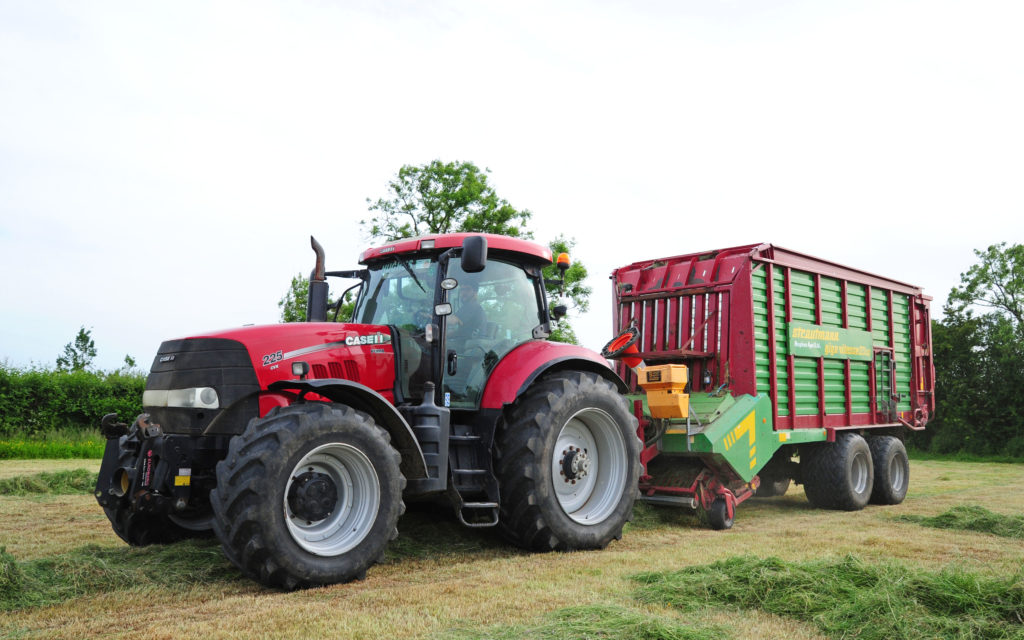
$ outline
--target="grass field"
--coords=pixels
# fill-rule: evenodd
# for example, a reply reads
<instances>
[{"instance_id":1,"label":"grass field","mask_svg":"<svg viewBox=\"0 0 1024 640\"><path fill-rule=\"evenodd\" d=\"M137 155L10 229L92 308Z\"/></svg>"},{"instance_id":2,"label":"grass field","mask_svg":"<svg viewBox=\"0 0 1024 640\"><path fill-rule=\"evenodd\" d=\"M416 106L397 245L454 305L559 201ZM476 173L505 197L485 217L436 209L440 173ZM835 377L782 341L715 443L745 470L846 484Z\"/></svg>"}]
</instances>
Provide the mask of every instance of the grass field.
<instances>
[{"instance_id":1,"label":"grass field","mask_svg":"<svg viewBox=\"0 0 1024 640\"><path fill-rule=\"evenodd\" d=\"M1024 542L1015 532L1024 512L1024 465L914 460L911 464L911 490L902 506L869 508L853 513L812 510L798 486L781 498L743 503L732 531L716 532L701 528L694 517L680 510L639 506L624 539L599 552L529 555L507 545L490 532L461 529L447 512L411 507L384 562L370 570L365 581L292 593L273 592L238 576L212 541L185 542L163 548L130 549L116 537L91 495L30 493L0 496L0 545L7 548L0 567L0 636L16 638L170 638L193 637L258 638L692 638L991 637L1024 638ZM0 461L0 480L85 468L95 472L100 461ZM1002 535L972 530L979 521L991 531L1005 531ZM979 512L953 509L962 506L985 507ZM33 486L20 480L4 486Z\"/></svg>"}]
</instances>

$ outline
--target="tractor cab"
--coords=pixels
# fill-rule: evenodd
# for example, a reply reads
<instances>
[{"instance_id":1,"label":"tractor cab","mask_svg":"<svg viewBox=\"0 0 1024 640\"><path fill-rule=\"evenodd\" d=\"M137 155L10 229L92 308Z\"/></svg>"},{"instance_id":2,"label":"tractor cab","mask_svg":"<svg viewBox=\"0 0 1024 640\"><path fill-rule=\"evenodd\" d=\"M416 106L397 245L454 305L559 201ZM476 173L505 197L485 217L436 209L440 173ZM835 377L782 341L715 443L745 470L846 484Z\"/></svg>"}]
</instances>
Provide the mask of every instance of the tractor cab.
<instances>
[{"instance_id":1,"label":"tractor cab","mask_svg":"<svg viewBox=\"0 0 1024 640\"><path fill-rule=\"evenodd\" d=\"M457 234L403 240L366 252L361 259L366 268L357 272L362 281L351 322L364 325L386 325L392 328L396 358L396 404L420 401L427 382L435 383L437 404L453 409L477 410L485 384L498 362L515 347L532 339L547 337L550 329L541 268L551 262L551 251L530 241L496 236Z\"/></svg>"}]
</instances>

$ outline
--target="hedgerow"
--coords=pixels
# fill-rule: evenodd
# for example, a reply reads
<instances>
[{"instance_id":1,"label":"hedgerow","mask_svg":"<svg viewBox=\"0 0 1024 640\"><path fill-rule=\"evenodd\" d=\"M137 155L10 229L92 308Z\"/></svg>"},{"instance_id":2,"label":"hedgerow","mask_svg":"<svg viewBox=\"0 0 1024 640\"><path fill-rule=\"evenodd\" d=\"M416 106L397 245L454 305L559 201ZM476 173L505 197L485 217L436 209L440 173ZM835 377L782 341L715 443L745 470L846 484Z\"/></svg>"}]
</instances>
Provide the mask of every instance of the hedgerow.
<instances>
[{"instance_id":1,"label":"hedgerow","mask_svg":"<svg viewBox=\"0 0 1024 640\"><path fill-rule=\"evenodd\" d=\"M103 415L115 411L124 419L130 420L142 411L141 399L145 383L145 374L139 373L75 371L35 369L16 369L0 363L0 436L34 436L54 431L71 431L97 428Z\"/></svg>"}]
</instances>

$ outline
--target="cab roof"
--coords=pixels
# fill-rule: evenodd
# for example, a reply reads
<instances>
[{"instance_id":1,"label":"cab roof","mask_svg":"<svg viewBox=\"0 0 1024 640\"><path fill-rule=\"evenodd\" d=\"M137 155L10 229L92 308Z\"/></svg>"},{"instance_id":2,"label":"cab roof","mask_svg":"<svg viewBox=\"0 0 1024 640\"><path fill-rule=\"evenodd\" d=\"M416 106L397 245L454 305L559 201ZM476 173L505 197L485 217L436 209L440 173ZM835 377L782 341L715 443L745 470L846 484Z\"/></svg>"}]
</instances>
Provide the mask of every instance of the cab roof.
<instances>
[{"instance_id":1,"label":"cab roof","mask_svg":"<svg viewBox=\"0 0 1024 640\"><path fill-rule=\"evenodd\" d=\"M377 247L368 249L360 255L359 263L364 264L396 254L404 254L461 247L464 239L473 236L482 236L487 239L488 252L494 251L519 254L521 258L547 265L553 262L552 251L547 247L529 240L500 235L483 233L452 233L446 234L423 235L419 237L399 240Z\"/></svg>"}]
</instances>

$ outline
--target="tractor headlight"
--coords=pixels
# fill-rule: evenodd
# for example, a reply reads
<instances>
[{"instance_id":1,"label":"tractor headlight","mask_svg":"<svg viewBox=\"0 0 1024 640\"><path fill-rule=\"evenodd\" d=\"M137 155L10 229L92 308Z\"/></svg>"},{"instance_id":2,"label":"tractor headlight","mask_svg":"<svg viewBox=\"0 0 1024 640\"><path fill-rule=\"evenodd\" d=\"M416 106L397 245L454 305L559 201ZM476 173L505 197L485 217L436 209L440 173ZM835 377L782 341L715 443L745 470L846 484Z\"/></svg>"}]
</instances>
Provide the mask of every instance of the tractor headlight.
<instances>
[{"instance_id":1,"label":"tractor headlight","mask_svg":"<svg viewBox=\"0 0 1024 640\"><path fill-rule=\"evenodd\" d=\"M146 390L143 394L143 405L155 407L173 407L215 409L219 408L219 398L215 389L207 387L193 388L167 390Z\"/></svg>"}]
</instances>

